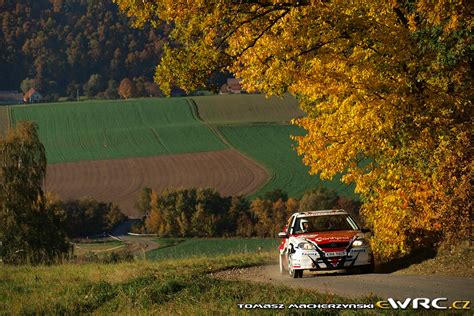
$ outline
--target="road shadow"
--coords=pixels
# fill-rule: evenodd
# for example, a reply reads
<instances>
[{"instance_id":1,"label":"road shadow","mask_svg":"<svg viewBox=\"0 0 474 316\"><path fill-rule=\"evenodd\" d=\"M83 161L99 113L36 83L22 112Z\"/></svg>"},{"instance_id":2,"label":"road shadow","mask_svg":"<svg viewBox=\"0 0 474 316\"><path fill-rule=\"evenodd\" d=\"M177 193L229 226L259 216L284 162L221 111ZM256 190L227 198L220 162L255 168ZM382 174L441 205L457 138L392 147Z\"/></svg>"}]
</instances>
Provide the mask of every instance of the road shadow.
<instances>
[{"instance_id":1,"label":"road shadow","mask_svg":"<svg viewBox=\"0 0 474 316\"><path fill-rule=\"evenodd\" d=\"M375 270L376 273L392 273L401 270L405 269L414 264L418 264L423 262L427 260L435 258L437 254L437 250L434 248L423 248L412 252L411 254L398 258L392 260L387 262L377 264Z\"/></svg>"}]
</instances>

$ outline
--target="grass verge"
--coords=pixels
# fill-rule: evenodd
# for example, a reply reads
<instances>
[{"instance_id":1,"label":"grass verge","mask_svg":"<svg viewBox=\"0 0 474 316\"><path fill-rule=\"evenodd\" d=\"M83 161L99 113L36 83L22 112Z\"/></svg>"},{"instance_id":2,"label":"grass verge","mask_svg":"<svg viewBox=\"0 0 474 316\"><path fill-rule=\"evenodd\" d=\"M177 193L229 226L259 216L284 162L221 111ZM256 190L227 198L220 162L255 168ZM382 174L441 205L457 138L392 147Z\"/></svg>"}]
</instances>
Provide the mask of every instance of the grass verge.
<instances>
[{"instance_id":1,"label":"grass verge","mask_svg":"<svg viewBox=\"0 0 474 316\"><path fill-rule=\"evenodd\" d=\"M3 266L0 272L0 309L1 313L24 314L67 314L90 313L104 314L115 313L123 314L140 313L152 313L170 315L236 314L240 312L237 303L328 303L332 302L347 303L356 301L331 295L321 294L315 291L295 289L265 284L218 280L213 278L211 274L224 269L245 267L268 263L274 259L274 252L263 253L175 260L168 260L157 262L144 261L109 265L88 264L82 265L73 265L69 264L49 267L17 267ZM374 298L357 299L357 303L365 302L372 303ZM337 311L324 311L326 315L341 314ZM275 314L276 310L269 310L267 314Z\"/></svg>"}]
</instances>

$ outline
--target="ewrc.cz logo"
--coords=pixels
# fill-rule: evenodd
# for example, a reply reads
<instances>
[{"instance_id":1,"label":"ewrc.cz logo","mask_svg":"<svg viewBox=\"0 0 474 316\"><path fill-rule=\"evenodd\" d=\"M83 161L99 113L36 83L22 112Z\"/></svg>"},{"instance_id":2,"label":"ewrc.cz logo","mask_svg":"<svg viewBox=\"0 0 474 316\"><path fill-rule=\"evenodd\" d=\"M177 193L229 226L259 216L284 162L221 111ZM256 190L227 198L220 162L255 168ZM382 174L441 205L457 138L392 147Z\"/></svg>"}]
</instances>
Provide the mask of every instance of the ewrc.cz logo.
<instances>
[{"instance_id":1,"label":"ewrc.cz logo","mask_svg":"<svg viewBox=\"0 0 474 316\"><path fill-rule=\"evenodd\" d=\"M272 304L266 303L264 304L237 304L239 309L373 309L375 308L374 304L356 303L345 304L335 303L325 303L319 304L321 303L295 304L288 304L288 307L284 304Z\"/></svg>"},{"instance_id":2,"label":"ewrc.cz logo","mask_svg":"<svg viewBox=\"0 0 474 316\"><path fill-rule=\"evenodd\" d=\"M449 309L454 310L470 310L470 301L453 301L448 307L445 302L449 300L446 298L437 298L433 299L425 298L407 298L403 301L396 300L392 298L388 298L387 301L380 301L375 304L378 308L385 309L400 309L404 310L408 308L419 309L419 308L430 309L445 310Z\"/></svg>"}]
</instances>

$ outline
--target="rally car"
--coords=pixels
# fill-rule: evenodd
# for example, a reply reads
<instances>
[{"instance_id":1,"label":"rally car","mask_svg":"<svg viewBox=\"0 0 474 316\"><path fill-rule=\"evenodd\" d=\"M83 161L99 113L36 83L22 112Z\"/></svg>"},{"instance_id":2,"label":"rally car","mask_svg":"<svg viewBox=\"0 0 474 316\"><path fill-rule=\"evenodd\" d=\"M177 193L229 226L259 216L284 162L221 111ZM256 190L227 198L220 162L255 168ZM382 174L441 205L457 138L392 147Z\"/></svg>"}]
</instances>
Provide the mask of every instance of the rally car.
<instances>
[{"instance_id":1,"label":"rally car","mask_svg":"<svg viewBox=\"0 0 474 316\"><path fill-rule=\"evenodd\" d=\"M279 247L280 261L280 272L288 271L292 278L302 278L304 270L314 271L358 268L362 272L369 273L374 271L374 260L370 245L365 234L371 231L366 228L361 229L347 212L342 210L320 210L322 211L301 212L293 214L289 219L284 231L278 234L282 240Z\"/></svg>"}]
</instances>

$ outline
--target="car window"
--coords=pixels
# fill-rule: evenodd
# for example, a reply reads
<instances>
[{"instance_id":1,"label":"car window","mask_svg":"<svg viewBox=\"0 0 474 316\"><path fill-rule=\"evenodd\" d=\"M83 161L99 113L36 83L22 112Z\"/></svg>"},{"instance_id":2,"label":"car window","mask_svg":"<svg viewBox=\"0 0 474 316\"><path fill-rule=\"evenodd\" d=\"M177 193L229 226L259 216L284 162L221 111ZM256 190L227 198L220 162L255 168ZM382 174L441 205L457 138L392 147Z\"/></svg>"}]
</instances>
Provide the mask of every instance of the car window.
<instances>
[{"instance_id":1,"label":"car window","mask_svg":"<svg viewBox=\"0 0 474 316\"><path fill-rule=\"evenodd\" d=\"M351 230L358 230L357 226L350 216L345 214L337 214L333 215L324 215L301 217L297 218L293 227L293 233L304 233L323 232L328 231Z\"/></svg>"}]
</instances>

